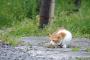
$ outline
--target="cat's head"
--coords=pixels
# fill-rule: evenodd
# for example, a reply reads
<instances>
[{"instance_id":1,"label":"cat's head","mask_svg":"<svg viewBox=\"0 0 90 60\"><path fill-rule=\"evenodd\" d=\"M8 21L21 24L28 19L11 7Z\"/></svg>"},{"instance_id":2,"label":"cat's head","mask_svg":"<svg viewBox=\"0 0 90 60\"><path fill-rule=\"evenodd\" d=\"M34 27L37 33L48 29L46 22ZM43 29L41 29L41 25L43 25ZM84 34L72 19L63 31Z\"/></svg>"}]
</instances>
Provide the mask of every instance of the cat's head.
<instances>
[{"instance_id":1,"label":"cat's head","mask_svg":"<svg viewBox=\"0 0 90 60\"><path fill-rule=\"evenodd\" d=\"M64 38L66 34L62 32L58 34L49 34L49 38L51 42L52 45L53 43L53 45L58 43Z\"/></svg>"}]
</instances>

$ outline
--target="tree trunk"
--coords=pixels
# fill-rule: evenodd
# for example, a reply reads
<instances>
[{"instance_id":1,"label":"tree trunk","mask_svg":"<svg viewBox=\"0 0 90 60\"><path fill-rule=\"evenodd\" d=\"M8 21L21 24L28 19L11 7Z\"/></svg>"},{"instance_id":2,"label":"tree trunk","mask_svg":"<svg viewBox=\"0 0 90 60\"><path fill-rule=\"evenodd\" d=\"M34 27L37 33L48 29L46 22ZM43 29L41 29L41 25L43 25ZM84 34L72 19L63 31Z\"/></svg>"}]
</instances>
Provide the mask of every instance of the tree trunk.
<instances>
[{"instance_id":1,"label":"tree trunk","mask_svg":"<svg viewBox=\"0 0 90 60\"><path fill-rule=\"evenodd\" d=\"M50 24L52 24L54 18L54 14L55 6L55 0L52 0L50 10L50 16L49 14L50 19L49 17Z\"/></svg>"},{"instance_id":2,"label":"tree trunk","mask_svg":"<svg viewBox=\"0 0 90 60\"><path fill-rule=\"evenodd\" d=\"M79 9L81 5L81 0L74 0L75 8L74 10L77 11L79 11Z\"/></svg>"},{"instance_id":3,"label":"tree trunk","mask_svg":"<svg viewBox=\"0 0 90 60\"><path fill-rule=\"evenodd\" d=\"M54 10L54 8L52 6L54 5L52 4L54 0L41 0L40 15L40 21L39 25L40 23L39 27L42 28L43 28L48 24L51 17L54 16L54 12L53 14Z\"/></svg>"}]
</instances>

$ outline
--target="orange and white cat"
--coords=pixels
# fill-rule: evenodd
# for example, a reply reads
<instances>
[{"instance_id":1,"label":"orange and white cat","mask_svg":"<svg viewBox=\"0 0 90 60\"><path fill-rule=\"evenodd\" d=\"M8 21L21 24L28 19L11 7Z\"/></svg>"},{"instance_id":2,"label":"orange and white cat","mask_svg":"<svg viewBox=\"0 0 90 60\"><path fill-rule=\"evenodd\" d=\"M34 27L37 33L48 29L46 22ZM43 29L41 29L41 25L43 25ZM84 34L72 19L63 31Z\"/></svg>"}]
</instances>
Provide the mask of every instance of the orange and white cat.
<instances>
[{"instance_id":1,"label":"orange and white cat","mask_svg":"<svg viewBox=\"0 0 90 60\"><path fill-rule=\"evenodd\" d=\"M60 29L52 34L49 34L50 44L51 44L55 46L59 45L63 48L67 48L70 44L72 39L72 36L71 32L63 28Z\"/></svg>"}]
</instances>

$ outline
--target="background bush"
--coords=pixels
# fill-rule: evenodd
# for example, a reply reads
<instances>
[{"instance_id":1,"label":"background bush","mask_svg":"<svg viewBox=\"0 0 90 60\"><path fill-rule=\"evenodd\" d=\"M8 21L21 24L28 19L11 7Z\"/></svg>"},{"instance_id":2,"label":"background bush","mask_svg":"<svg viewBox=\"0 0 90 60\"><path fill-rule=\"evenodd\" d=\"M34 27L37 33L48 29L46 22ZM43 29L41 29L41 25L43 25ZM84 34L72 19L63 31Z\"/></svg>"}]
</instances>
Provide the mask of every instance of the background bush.
<instances>
[{"instance_id":1,"label":"background bush","mask_svg":"<svg viewBox=\"0 0 90 60\"><path fill-rule=\"evenodd\" d=\"M55 14L55 18L52 24L47 26L46 28L42 30L38 29L38 22L39 24L38 19L40 17L36 18L36 17L39 13L39 7L40 3L39 1L41 0L0 0L0 29L4 31L4 30L8 32L9 35L20 36L40 36L44 35L47 36L49 32L50 33L51 33L58 29L59 27L64 26L64 27L72 32L74 37L90 37L90 16L89 18L90 14L90 0L81 0L81 6L78 12L74 12L73 9L75 9L74 0L56 0Z\"/></svg>"}]
</instances>

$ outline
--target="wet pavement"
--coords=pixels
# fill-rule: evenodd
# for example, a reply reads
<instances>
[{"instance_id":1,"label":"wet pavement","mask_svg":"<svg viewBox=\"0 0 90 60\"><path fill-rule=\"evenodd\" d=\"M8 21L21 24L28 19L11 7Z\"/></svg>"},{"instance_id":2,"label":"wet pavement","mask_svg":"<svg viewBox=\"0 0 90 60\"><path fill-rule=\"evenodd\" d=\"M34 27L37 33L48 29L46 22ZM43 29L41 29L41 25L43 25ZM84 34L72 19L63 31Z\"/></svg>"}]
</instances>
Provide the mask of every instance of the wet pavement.
<instances>
[{"instance_id":1,"label":"wet pavement","mask_svg":"<svg viewBox=\"0 0 90 60\"><path fill-rule=\"evenodd\" d=\"M87 52L86 49L89 48L90 48L90 39L82 38L73 38L71 45L71 47L69 48L48 48L47 46L49 45L49 41L48 37L23 37L19 39L27 44L30 43L31 45L30 46L28 45L13 47L11 47L11 46L0 43L0 60L75 60L79 59L86 60L84 59L89 60L90 58L90 52ZM77 51L73 51L72 48L77 48L75 47L81 48Z\"/></svg>"}]
</instances>

